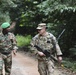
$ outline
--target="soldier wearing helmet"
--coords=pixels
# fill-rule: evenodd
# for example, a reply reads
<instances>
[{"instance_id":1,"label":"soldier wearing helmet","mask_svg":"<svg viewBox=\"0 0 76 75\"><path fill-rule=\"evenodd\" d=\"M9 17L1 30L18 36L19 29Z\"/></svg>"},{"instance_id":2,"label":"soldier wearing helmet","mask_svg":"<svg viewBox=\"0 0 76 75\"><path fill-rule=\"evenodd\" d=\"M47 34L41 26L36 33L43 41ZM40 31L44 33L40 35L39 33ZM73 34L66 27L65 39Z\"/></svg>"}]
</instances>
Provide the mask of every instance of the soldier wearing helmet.
<instances>
[{"instance_id":1,"label":"soldier wearing helmet","mask_svg":"<svg viewBox=\"0 0 76 75\"><path fill-rule=\"evenodd\" d=\"M53 55L53 52L56 52L57 58L60 63L62 60L62 53L59 46L55 36L52 34L46 31L46 23L41 23L37 25L39 26L36 28L38 30L38 34L33 37L30 44L31 44L31 50L37 55L38 63L38 70L40 74L41 75L54 75L54 61L50 56ZM42 49L43 51L47 50L50 54L51 55L48 57L42 52L38 50L37 49L35 46L36 45ZM54 50L56 51L53 51Z\"/></svg>"},{"instance_id":2,"label":"soldier wearing helmet","mask_svg":"<svg viewBox=\"0 0 76 75\"><path fill-rule=\"evenodd\" d=\"M14 34L10 32L10 23L6 22L5 22L1 25L2 31L2 35L0 37L0 51L2 59L4 63L5 68L4 66L5 70L5 75L10 75L11 71L12 61L12 52L13 52L15 56L16 54L16 50L18 49L17 44L17 42ZM3 67L1 65L0 67L0 75L3 75L2 71Z\"/></svg>"}]
</instances>

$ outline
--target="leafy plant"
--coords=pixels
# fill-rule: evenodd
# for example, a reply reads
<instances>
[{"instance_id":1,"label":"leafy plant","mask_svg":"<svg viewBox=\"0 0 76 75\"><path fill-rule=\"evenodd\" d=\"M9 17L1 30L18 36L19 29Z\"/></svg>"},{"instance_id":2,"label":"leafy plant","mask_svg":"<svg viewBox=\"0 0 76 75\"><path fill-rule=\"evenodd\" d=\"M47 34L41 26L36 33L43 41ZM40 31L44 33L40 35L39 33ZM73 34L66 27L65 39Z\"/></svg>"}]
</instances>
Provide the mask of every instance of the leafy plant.
<instances>
[{"instance_id":1,"label":"leafy plant","mask_svg":"<svg viewBox=\"0 0 76 75\"><path fill-rule=\"evenodd\" d=\"M20 47L26 46L29 45L29 44L31 40L31 35L21 36L23 35L18 35L16 36L17 40L17 45Z\"/></svg>"},{"instance_id":2,"label":"leafy plant","mask_svg":"<svg viewBox=\"0 0 76 75\"><path fill-rule=\"evenodd\" d=\"M63 66L69 69L74 72L76 72L76 61L72 61L71 59L65 58L64 60L66 61L61 64L65 65Z\"/></svg>"}]
</instances>

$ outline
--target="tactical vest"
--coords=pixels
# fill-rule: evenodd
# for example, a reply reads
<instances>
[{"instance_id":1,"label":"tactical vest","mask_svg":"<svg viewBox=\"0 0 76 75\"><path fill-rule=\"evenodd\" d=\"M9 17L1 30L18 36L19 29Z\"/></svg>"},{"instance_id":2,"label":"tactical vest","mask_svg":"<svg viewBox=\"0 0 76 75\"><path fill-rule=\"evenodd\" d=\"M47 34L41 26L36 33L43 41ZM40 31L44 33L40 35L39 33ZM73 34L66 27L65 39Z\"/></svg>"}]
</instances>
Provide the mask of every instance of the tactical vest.
<instances>
[{"instance_id":1,"label":"tactical vest","mask_svg":"<svg viewBox=\"0 0 76 75\"><path fill-rule=\"evenodd\" d=\"M35 40L35 44L37 45L44 50L48 50L48 51L52 52L53 46L54 48L52 37L49 32L48 34L47 32L47 35L45 36L40 36L38 35Z\"/></svg>"},{"instance_id":2,"label":"tactical vest","mask_svg":"<svg viewBox=\"0 0 76 75\"><path fill-rule=\"evenodd\" d=\"M11 52L12 48L12 42L10 38L10 34L6 34L6 35L1 34L0 37L0 52L3 53L7 53Z\"/></svg>"}]
</instances>

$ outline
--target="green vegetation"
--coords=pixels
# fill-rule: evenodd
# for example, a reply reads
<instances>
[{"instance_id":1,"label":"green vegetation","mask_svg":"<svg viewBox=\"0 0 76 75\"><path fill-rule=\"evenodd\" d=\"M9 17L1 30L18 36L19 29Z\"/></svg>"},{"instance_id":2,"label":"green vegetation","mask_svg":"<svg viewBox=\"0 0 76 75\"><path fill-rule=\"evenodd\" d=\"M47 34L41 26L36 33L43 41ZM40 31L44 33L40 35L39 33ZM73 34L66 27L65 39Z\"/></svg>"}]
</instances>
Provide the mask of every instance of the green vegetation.
<instances>
[{"instance_id":1,"label":"green vegetation","mask_svg":"<svg viewBox=\"0 0 76 75\"><path fill-rule=\"evenodd\" d=\"M18 35L16 36L17 40L17 43L19 47L28 46L29 45L31 40L31 36L29 35L21 36L23 35Z\"/></svg>"},{"instance_id":2,"label":"green vegetation","mask_svg":"<svg viewBox=\"0 0 76 75\"><path fill-rule=\"evenodd\" d=\"M69 69L73 72L76 72L76 61L74 61L66 59L65 62L62 63L64 67L65 67Z\"/></svg>"},{"instance_id":3,"label":"green vegetation","mask_svg":"<svg viewBox=\"0 0 76 75\"><path fill-rule=\"evenodd\" d=\"M11 24L11 21L17 21L16 28L15 27L16 31L16 34L21 34L16 36L17 38L18 46L23 47L21 46L29 45L30 39L31 41L31 36L29 35L33 35L32 36L36 34L36 28L38 23L44 22L48 25L48 29L47 30L52 33L53 33L57 38L60 33L61 33L64 28L65 30L65 31L63 35L62 35L58 41L60 46L63 53L63 56L68 58L72 58L72 60L76 60L76 0L0 0L0 24L5 21L10 21ZM65 60L68 62L65 63L65 67L69 67L74 68L76 69L76 64L69 63L69 60ZM26 34L28 35L26 36L21 36L25 34Z\"/></svg>"}]
</instances>

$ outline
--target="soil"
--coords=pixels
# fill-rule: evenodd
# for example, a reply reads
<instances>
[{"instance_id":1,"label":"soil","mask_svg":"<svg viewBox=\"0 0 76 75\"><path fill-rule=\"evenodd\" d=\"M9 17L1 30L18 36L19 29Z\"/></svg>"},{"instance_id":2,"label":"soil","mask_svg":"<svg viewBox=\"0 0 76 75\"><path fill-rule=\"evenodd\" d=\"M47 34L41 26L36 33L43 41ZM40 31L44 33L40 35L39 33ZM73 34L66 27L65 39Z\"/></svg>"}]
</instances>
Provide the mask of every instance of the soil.
<instances>
[{"instance_id":1,"label":"soil","mask_svg":"<svg viewBox=\"0 0 76 75\"><path fill-rule=\"evenodd\" d=\"M25 52L27 53L22 52L18 52L16 56L13 56L13 60L12 67L11 75L39 75L37 65L38 64L36 59L30 55L28 54L30 53ZM65 69L60 67L56 67L55 70L55 74L53 75L76 75L76 74L73 73L68 70Z\"/></svg>"}]
</instances>

